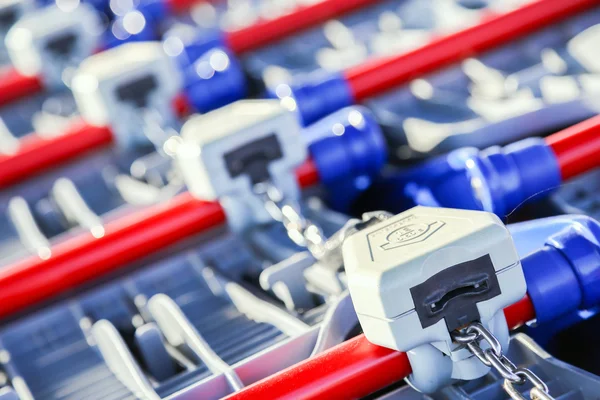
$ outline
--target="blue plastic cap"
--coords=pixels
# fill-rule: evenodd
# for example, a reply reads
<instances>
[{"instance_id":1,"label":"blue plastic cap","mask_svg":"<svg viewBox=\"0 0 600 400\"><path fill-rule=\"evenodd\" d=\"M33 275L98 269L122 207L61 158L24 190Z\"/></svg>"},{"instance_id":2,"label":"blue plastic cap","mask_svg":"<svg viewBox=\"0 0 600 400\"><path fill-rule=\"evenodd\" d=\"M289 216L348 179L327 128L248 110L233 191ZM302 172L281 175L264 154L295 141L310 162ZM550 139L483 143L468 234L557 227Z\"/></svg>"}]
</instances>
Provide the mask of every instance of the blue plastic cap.
<instances>
[{"instance_id":1,"label":"blue plastic cap","mask_svg":"<svg viewBox=\"0 0 600 400\"><path fill-rule=\"evenodd\" d=\"M245 97L247 93L247 89L245 76L241 66L236 58L232 58L227 51L220 49L213 49L204 55L193 64L184 69L184 91L191 105L199 112L205 113Z\"/></svg>"},{"instance_id":2,"label":"blue plastic cap","mask_svg":"<svg viewBox=\"0 0 600 400\"><path fill-rule=\"evenodd\" d=\"M420 166L404 174L404 180L414 183L429 190L439 204L445 207L491 211L501 217L505 217L523 203L536 197L548 195L551 190L559 186L561 182L560 171L555 155L542 138L530 138L505 147L493 147L480 152L474 148L465 148L456 150L446 155L427 162Z\"/></svg>"},{"instance_id":3,"label":"blue plastic cap","mask_svg":"<svg viewBox=\"0 0 600 400\"><path fill-rule=\"evenodd\" d=\"M469 169L473 178L482 178L486 185L489 193L491 204L487 205L495 213L500 216L506 216L524 202L535 198L549 195L550 191L560 186L561 182L560 170L555 155L543 139L537 138L529 138L512 144L503 148L495 147L482 151L479 157L474 160L478 168Z\"/></svg>"},{"instance_id":4,"label":"blue plastic cap","mask_svg":"<svg viewBox=\"0 0 600 400\"><path fill-rule=\"evenodd\" d=\"M303 136L308 144L309 151L318 169L321 180L326 185L342 179L358 180L358 184L368 185L370 179L378 174L387 159L387 148L382 131L370 112L366 108L356 106L342 109L304 129Z\"/></svg>"},{"instance_id":5,"label":"blue plastic cap","mask_svg":"<svg viewBox=\"0 0 600 400\"><path fill-rule=\"evenodd\" d=\"M600 302L600 223L587 217L585 221L579 220L573 223L549 238L544 247L523 258L522 263L529 295L533 302L538 322L545 322L556 318L579 309L586 309L598 306Z\"/></svg>"},{"instance_id":6,"label":"blue plastic cap","mask_svg":"<svg viewBox=\"0 0 600 400\"><path fill-rule=\"evenodd\" d=\"M135 9L143 14L146 18L149 23L154 25L158 23L163 20L169 14L171 14L171 10L170 10L166 1L164 0L141 0L135 8Z\"/></svg>"},{"instance_id":7,"label":"blue plastic cap","mask_svg":"<svg viewBox=\"0 0 600 400\"><path fill-rule=\"evenodd\" d=\"M108 0L83 0L82 2L90 5L100 12L107 13L107 15L110 8L110 1ZM45 5L51 4L55 3L55 1L44 1Z\"/></svg>"},{"instance_id":8,"label":"blue plastic cap","mask_svg":"<svg viewBox=\"0 0 600 400\"><path fill-rule=\"evenodd\" d=\"M550 246L544 246L543 248L524 257L521 261L527 285L527 292L534 306L537 321L542 324L579 308L582 300L582 296L578 280L569 263L558 250Z\"/></svg>"},{"instance_id":9,"label":"blue plastic cap","mask_svg":"<svg viewBox=\"0 0 600 400\"><path fill-rule=\"evenodd\" d=\"M587 308L597 306L600 301L600 245L599 241L600 235L600 229L596 221L591 220L592 222L585 227L579 224L574 225L567 228L552 237L547 243L557 249L568 259L579 282L581 289L583 298L582 307Z\"/></svg>"},{"instance_id":10,"label":"blue plastic cap","mask_svg":"<svg viewBox=\"0 0 600 400\"><path fill-rule=\"evenodd\" d=\"M269 92L270 97L281 99L283 104L292 110L297 110L302 126L307 126L328 115L336 111L355 103L349 86L347 82L341 74L333 74L320 70L316 72L294 80L293 84L281 84L276 86L275 89Z\"/></svg>"},{"instance_id":11,"label":"blue plastic cap","mask_svg":"<svg viewBox=\"0 0 600 400\"><path fill-rule=\"evenodd\" d=\"M433 203L446 207L463 209L484 210L483 205L474 191L470 176L467 171L467 166L473 164L473 159L478 157L479 150L475 148L462 148L445 155L434 158L417 167L399 173L394 180L399 184L403 185L403 190L400 194L407 199L398 199L398 204L403 204L422 205L429 206Z\"/></svg>"},{"instance_id":12,"label":"blue plastic cap","mask_svg":"<svg viewBox=\"0 0 600 400\"><path fill-rule=\"evenodd\" d=\"M158 36L156 32L155 25L151 17L147 15L143 12L138 10L132 10L125 15L115 19L104 33L103 44L103 48L107 49L116 47L124 43L156 40ZM134 23L127 23L127 18L133 18Z\"/></svg>"},{"instance_id":13,"label":"blue plastic cap","mask_svg":"<svg viewBox=\"0 0 600 400\"><path fill-rule=\"evenodd\" d=\"M177 59L181 67L186 67L191 65L208 52L215 49L227 49L227 47L223 32L217 29L200 29L196 27L184 26L177 26L169 30L165 35L165 45L173 47L173 53L178 52Z\"/></svg>"}]
</instances>

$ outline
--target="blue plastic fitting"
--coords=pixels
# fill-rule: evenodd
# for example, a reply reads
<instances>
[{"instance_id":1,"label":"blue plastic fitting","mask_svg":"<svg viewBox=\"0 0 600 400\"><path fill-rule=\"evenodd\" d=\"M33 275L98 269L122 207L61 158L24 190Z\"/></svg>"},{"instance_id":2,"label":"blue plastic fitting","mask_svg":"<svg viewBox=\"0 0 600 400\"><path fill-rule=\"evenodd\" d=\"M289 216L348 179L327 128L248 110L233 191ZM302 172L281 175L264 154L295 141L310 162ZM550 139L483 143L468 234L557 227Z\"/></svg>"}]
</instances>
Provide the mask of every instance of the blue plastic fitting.
<instances>
[{"instance_id":1,"label":"blue plastic fitting","mask_svg":"<svg viewBox=\"0 0 600 400\"><path fill-rule=\"evenodd\" d=\"M204 29L202 30L194 30L193 34L189 37L189 32L183 31L178 34L172 35L179 38L183 45L182 53L177 57L181 65L191 65L205 54L214 49L226 49L231 55L226 43L223 32L217 29Z\"/></svg>"},{"instance_id":2,"label":"blue plastic fitting","mask_svg":"<svg viewBox=\"0 0 600 400\"><path fill-rule=\"evenodd\" d=\"M511 212L522 203L535 197L549 195L550 191L560 186L561 182L560 170L554 153L544 140L539 138L531 138L516 142L503 148L493 147L482 152L480 157L474 161L480 161L478 166L484 181L489 189L492 211L499 215L505 215ZM477 178L478 168L473 168L471 175Z\"/></svg>"},{"instance_id":3,"label":"blue plastic fitting","mask_svg":"<svg viewBox=\"0 0 600 400\"><path fill-rule=\"evenodd\" d=\"M108 49L113 48L125 43L157 40L158 36L155 27L156 21L152 20L151 11L141 10L133 10L123 16L118 17L110 24L108 29L104 32L103 43L103 48ZM130 32L126 26L125 21L129 14L134 12L139 11L145 21L140 31ZM158 1L157 4L152 6L158 7Z\"/></svg>"},{"instance_id":4,"label":"blue plastic fitting","mask_svg":"<svg viewBox=\"0 0 600 400\"><path fill-rule=\"evenodd\" d=\"M569 263L558 250L553 247L545 245L542 249L535 251L521 260L526 281L528 294L534 305L537 320L541 323L552 320L558 316L566 314L579 308L582 298L577 278Z\"/></svg>"},{"instance_id":5,"label":"blue plastic fitting","mask_svg":"<svg viewBox=\"0 0 600 400\"><path fill-rule=\"evenodd\" d=\"M304 129L303 136L308 145L309 151L319 173L320 180L328 190L329 196L329 206L340 212L348 212L355 198L370 186L373 180L385 163L387 156L387 150L383 135L378 125L369 111L362 107L348 107L333 114Z\"/></svg>"},{"instance_id":6,"label":"blue plastic fitting","mask_svg":"<svg viewBox=\"0 0 600 400\"><path fill-rule=\"evenodd\" d=\"M240 63L224 49L213 49L206 53L192 64L184 68L184 92L190 103L198 112L205 113L245 97L247 93L246 79Z\"/></svg>"},{"instance_id":7,"label":"blue plastic fitting","mask_svg":"<svg viewBox=\"0 0 600 400\"><path fill-rule=\"evenodd\" d=\"M309 150L318 169L321 181L326 184L344 178L373 177L377 175L387 160L387 149L383 134L380 128L370 111L363 107L355 106L345 108L319 121L303 130L303 136L308 144Z\"/></svg>"},{"instance_id":8,"label":"blue plastic fitting","mask_svg":"<svg viewBox=\"0 0 600 400\"><path fill-rule=\"evenodd\" d=\"M536 317L539 323L547 322L577 310L597 306L600 301L600 223L590 218L580 219L550 237L542 248L533 252L521 260L527 284L527 290L536 311Z\"/></svg>"},{"instance_id":9,"label":"blue plastic fitting","mask_svg":"<svg viewBox=\"0 0 600 400\"><path fill-rule=\"evenodd\" d=\"M522 203L538 196L548 195L551 190L559 186L561 182L560 170L555 155L542 138L529 138L504 147L492 147L482 151L472 148L459 149L430 161L407 172L402 172L400 181L412 190L404 189L404 195L413 199L415 204L420 204L415 196L425 191L430 193L437 204L446 207L481 210L492 212L503 218L516 209Z\"/></svg>"},{"instance_id":10,"label":"blue plastic fitting","mask_svg":"<svg viewBox=\"0 0 600 400\"><path fill-rule=\"evenodd\" d=\"M110 9L109 0L84 0L81 2L88 4L89 4L93 7L99 12L108 13ZM55 3L55 1L45 1L41 2L44 6L47 5Z\"/></svg>"},{"instance_id":11,"label":"blue plastic fitting","mask_svg":"<svg viewBox=\"0 0 600 400\"><path fill-rule=\"evenodd\" d=\"M171 14L171 11L168 6L167 2L164 0L141 0L135 8L138 11L143 14L149 24L155 25L165 18L169 14Z\"/></svg>"},{"instance_id":12,"label":"blue plastic fitting","mask_svg":"<svg viewBox=\"0 0 600 400\"><path fill-rule=\"evenodd\" d=\"M590 224L584 227L574 226L567 228L550 238L548 244L560 251L566 259L570 261L579 282L582 294L582 308L588 308L597 306L600 300L600 227L596 221L590 219Z\"/></svg>"},{"instance_id":13,"label":"blue plastic fitting","mask_svg":"<svg viewBox=\"0 0 600 400\"><path fill-rule=\"evenodd\" d=\"M124 43L144 41L158 40L159 36L157 26L167 15L171 13L166 0L141 0L132 10L128 11L125 15L117 17L110 25L105 34L105 48L112 48ZM140 13L144 20L144 25L140 31L133 32L129 32L123 19L136 12Z\"/></svg>"},{"instance_id":14,"label":"blue plastic fitting","mask_svg":"<svg viewBox=\"0 0 600 400\"><path fill-rule=\"evenodd\" d=\"M269 97L278 98L285 102L293 104L292 108L296 109L301 122L303 126L307 126L328 115L336 111L355 103L349 85L341 73L333 74L320 70L294 80L293 84L283 84L277 85L274 89L269 92Z\"/></svg>"}]
</instances>

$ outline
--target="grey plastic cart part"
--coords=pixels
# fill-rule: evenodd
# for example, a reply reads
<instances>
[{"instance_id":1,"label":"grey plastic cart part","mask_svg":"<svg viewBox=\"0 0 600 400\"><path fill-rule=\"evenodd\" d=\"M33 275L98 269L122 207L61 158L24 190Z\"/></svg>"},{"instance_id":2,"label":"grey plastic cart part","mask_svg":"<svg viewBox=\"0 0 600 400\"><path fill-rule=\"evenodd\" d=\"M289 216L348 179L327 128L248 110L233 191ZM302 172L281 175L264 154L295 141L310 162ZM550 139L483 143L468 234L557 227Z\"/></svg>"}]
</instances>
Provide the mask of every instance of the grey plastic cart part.
<instances>
[{"instance_id":1,"label":"grey plastic cart part","mask_svg":"<svg viewBox=\"0 0 600 400\"><path fill-rule=\"evenodd\" d=\"M3 118L0 117L0 153L8 155L13 154L18 150L19 146L19 142L18 138L13 135L13 134L6 125Z\"/></svg>"},{"instance_id":2,"label":"grey plastic cart part","mask_svg":"<svg viewBox=\"0 0 600 400\"><path fill-rule=\"evenodd\" d=\"M118 332L114 326L107 320L100 320L92 326L91 333L101 353L109 368L118 379L133 393L140 399L149 400L158 400L160 399L143 373Z\"/></svg>"},{"instance_id":3,"label":"grey plastic cart part","mask_svg":"<svg viewBox=\"0 0 600 400\"><path fill-rule=\"evenodd\" d=\"M313 292L320 294L325 297L334 296L339 296L347 288L346 281L344 277L345 273L340 271L342 265L329 265L320 261L318 261L304 271L304 277L307 282L309 289Z\"/></svg>"},{"instance_id":4,"label":"grey plastic cart part","mask_svg":"<svg viewBox=\"0 0 600 400\"><path fill-rule=\"evenodd\" d=\"M144 180L157 187L162 186L167 183L169 174L171 173L173 168L171 159L158 152L154 152L140 157L133 162L130 167L130 172L131 176L137 179Z\"/></svg>"},{"instance_id":5,"label":"grey plastic cart part","mask_svg":"<svg viewBox=\"0 0 600 400\"><path fill-rule=\"evenodd\" d=\"M155 323L146 323L135 330L135 344L138 349L146 367L151 376L159 381L163 381L176 374L176 362L171 358L171 354L166 348L167 344L165 342L163 336Z\"/></svg>"},{"instance_id":6,"label":"grey plastic cart part","mask_svg":"<svg viewBox=\"0 0 600 400\"><path fill-rule=\"evenodd\" d=\"M235 306L229 296L247 301L247 294L224 289L229 282L241 282L242 277L258 278L264 258L256 254L248 243L230 232L218 230L195 250L170 256L98 288L39 311L34 317L18 320L0 330L0 347L12 353L15 371L6 371L10 377L21 376L26 380L35 399L59 400L64 393L70 399L134 399L134 394L111 371L94 342L94 336L84 334L90 330L90 321L108 320L119 332L111 331L123 345L145 326L139 324L153 319L144 303L135 299L151 298L158 293L169 296L182 312L190 325L199 332L215 354L231 368L245 387L309 357L315 347L321 318L326 310L325 305L309 311L301 317L287 314L284 308L265 301L268 305L276 307L276 313L268 316L271 323L259 323L251 320ZM164 346L170 363L180 364L184 370L175 369L175 374L162 379L154 375L149 365L144 363L149 374L147 379L158 396L181 399L217 399L231 393L232 389L223 373L213 374L185 344L177 349L165 340ZM219 282L205 265L204 260L226 277ZM289 249L294 254L297 250L291 242L279 246ZM327 211L316 211L315 221L324 218ZM271 241L281 238L279 231L271 230ZM253 300L261 295L248 287ZM338 230L341 226L331 222L331 230ZM345 330L332 326L332 333Z\"/></svg>"},{"instance_id":7,"label":"grey plastic cart part","mask_svg":"<svg viewBox=\"0 0 600 400\"><path fill-rule=\"evenodd\" d=\"M96 346L92 344L93 339L84 332L89 330L89 320L81 319L81 312L71 303L60 307L56 307L3 327L0 336L0 346L9 356L3 356L3 366L8 376L13 378L20 377L26 382L30 392L36 400L94 399L129 400L135 398L131 391L111 372ZM19 389L19 379L13 387Z\"/></svg>"},{"instance_id":8,"label":"grey plastic cart part","mask_svg":"<svg viewBox=\"0 0 600 400\"><path fill-rule=\"evenodd\" d=\"M13 27L6 33L5 43L14 68L21 74L27 76L40 76L46 89L56 90L65 86L64 80L68 82L69 78L69 70L93 53L94 49L98 47L102 25L101 19L98 12L89 4L82 3L67 13L57 5L51 3L46 6L39 7L16 22Z\"/></svg>"},{"instance_id":9,"label":"grey plastic cart part","mask_svg":"<svg viewBox=\"0 0 600 400\"><path fill-rule=\"evenodd\" d=\"M350 292L362 327L368 340L378 345L406 352L412 366L411 383L424 392L432 392L448 383L450 378L472 380L488 374L489 369L466 349L455 344L449 332L477 320L492 333L503 350L508 346L509 332L502 309L524 297L526 290L526 283L511 235L497 216L479 211L426 207L415 207L350 235L343 243L344 262Z\"/></svg>"},{"instance_id":10,"label":"grey plastic cart part","mask_svg":"<svg viewBox=\"0 0 600 400\"><path fill-rule=\"evenodd\" d=\"M12 379L12 384L15 391L17 395L19 400L34 400L34 397L31 392L27 384L23 378L19 376L17 376Z\"/></svg>"},{"instance_id":11,"label":"grey plastic cart part","mask_svg":"<svg viewBox=\"0 0 600 400\"><path fill-rule=\"evenodd\" d=\"M370 100L369 104L396 149L399 159L421 158L428 155L446 152L458 147L471 146L482 148L517 141L534 133L540 135L559 129L595 115L598 92L598 62L589 51L596 43L599 30L595 27L600 21L596 7L561 23L530 35L522 41L509 44L481 55L477 60L469 59L460 66L450 67L427 76L427 81L419 80L421 92L412 92L407 86ZM574 42L580 50L573 52Z\"/></svg>"},{"instance_id":12,"label":"grey plastic cart part","mask_svg":"<svg viewBox=\"0 0 600 400\"><path fill-rule=\"evenodd\" d=\"M161 190L157 187L138 180L128 175L120 174L115 179L115 186L123 199L129 204L136 206L145 206L157 203L161 197Z\"/></svg>"},{"instance_id":13,"label":"grey plastic cart part","mask_svg":"<svg viewBox=\"0 0 600 400\"><path fill-rule=\"evenodd\" d=\"M354 310L353 303L348 291L346 291L333 301L325 315L321 324L317 342L311 356L313 356L330 348L346 340L349 334L358 324L358 318Z\"/></svg>"},{"instance_id":14,"label":"grey plastic cart part","mask_svg":"<svg viewBox=\"0 0 600 400\"><path fill-rule=\"evenodd\" d=\"M517 334L511 338L510 347L507 356L519 366L524 366L530 369L548 384L551 395L558 400L597 400L600 392L600 378L592 374L553 358L536 344L530 337L524 334ZM502 388L502 378L496 374L489 374L479 379L464 383L459 383L446 387L435 393L426 395L418 392L408 386L404 386L378 398L378 400L504 400L508 397ZM531 385L526 385L521 388L521 392L527 399Z\"/></svg>"},{"instance_id":15,"label":"grey plastic cart part","mask_svg":"<svg viewBox=\"0 0 600 400\"><path fill-rule=\"evenodd\" d=\"M4 387L0 389L0 400L23 400L26 398L21 397L12 389L14 388Z\"/></svg>"},{"instance_id":16,"label":"grey plastic cart part","mask_svg":"<svg viewBox=\"0 0 600 400\"><path fill-rule=\"evenodd\" d=\"M250 243L255 251L261 256L272 262L278 263L291 257L298 252L306 250L292 243L282 225L271 223L264 226L258 226L251 230L245 237ZM330 237L336 232L348 221L348 217L340 213L327 209L318 201L313 198L307 198L302 205L302 211L306 217L321 227L326 237Z\"/></svg>"},{"instance_id":17,"label":"grey plastic cart part","mask_svg":"<svg viewBox=\"0 0 600 400\"><path fill-rule=\"evenodd\" d=\"M260 274L260 285L265 290L272 290L277 297L281 299L289 310L306 309L310 309L316 305L312 294L307 290L303 272L309 267L315 263L315 259L308 251L297 253L286 259L278 263L268 267Z\"/></svg>"},{"instance_id":18,"label":"grey plastic cart part","mask_svg":"<svg viewBox=\"0 0 600 400\"><path fill-rule=\"evenodd\" d=\"M317 336L318 328L314 327L309 331L295 338L290 338L258 353L234 365L233 368L245 384L249 385L291 366L309 357L315 345ZM230 393L223 388L224 376L212 376L203 380L191 385L180 392L173 395L167 398L169 400L188 400L201 398L206 399L219 399Z\"/></svg>"},{"instance_id":19,"label":"grey plastic cart part","mask_svg":"<svg viewBox=\"0 0 600 400\"><path fill-rule=\"evenodd\" d=\"M268 203L256 192L257 184L272 184L284 197L287 201L294 203L299 199L300 193L294 174L295 169L307 158L307 149L300 134L300 125L295 115L285 108L276 100L240 100L214 111L188 119L181 129L181 137L185 144L177 147L175 160L191 194L198 198L208 200L219 200L227 215L228 227L237 232L243 232L254 226L271 222L273 217L267 207ZM229 121L229 124L222 124L223 120ZM238 162L233 162L236 157Z\"/></svg>"},{"instance_id":20,"label":"grey plastic cart part","mask_svg":"<svg viewBox=\"0 0 600 400\"><path fill-rule=\"evenodd\" d=\"M29 0L4 0L0 6L0 38L2 42L3 51L5 46L4 39L7 31L25 14L33 9L35 5L33 1Z\"/></svg>"},{"instance_id":21,"label":"grey plastic cart part","mask_svg":"<svg viewBox=\"0 0 600 400\"><path fill-rule=\"evenodd\" d=\"M24 198L20 197L15 197L9 201L8 210L9 217L14 226L23 245L31 252L38 255L40 258L45 259L49 258L51 253L49 241L41 231L37 224L29 206Z\"/></svg>"},{"instance_id":22,"label":"grey plastic cart part","mask_svg":"<svg viewBox=\"0 0 600 400\"><path fill-rule=\"evenodd\" d=\"M165 53L161 42L130 42L94 55L86 59L80 64L71 86L74 97L82 116L88 123L101 126L110 126L117 146L123 149L131 150L141 145L146 145L152 141L147 135L152 127L152 136L156 134L155 127L161 131L175 124L176 118L171 102L181 88L181 75L174 60ZM91 78L96 84L91 91L88 83Z\"/></svg>"},{"instance_id":23,"label":"grey plastic cart part","mask_svg":"<svg viewBox=\"0 0 600 400\"><path fill-rule=\"evenodd\" d=\"M600 169L596 169L575 179L571 180L559 188L556 193L552 195L551 200L560 211L565 213L580 214L586 214L596 219L600 219Z\"/></svg>"},{"instance_id":24,"label":"grey plastic cart part","mask_svg":"<svg viewBox=\"0 0 600 400\"><path fill-rule=\"evenodd\" d=\"M276 327L288 336L296 336L309 330L310 326L301 321L275 305L259 298L246 289L242 286L217 274L213 269L206 267L202 272L207 282L211 279L215 279L238 310L254 321L259 322L267 323Z\"/></svg>"},{"instance_id":25,"label":"grey plastic cart part","mask_svg":"<svg viewBox=\"0 0 600 400\"><path fill-rule=\"evenodd\" d=\"M91 232L94 237L98 238L103 236L105 231L101 218L91 210L79 192L73 181L67 178L60 178L54 184L52 190L52 196L60 210L69 222L74 223Z\"/></svg>"},{"instance_id":26,"label":"grey plastic cart part","mask_svg":"<svg viewBox=\"0 0 600 400\"><path fill-rule=\"evenodd\" d=\"M231 367L216 354L200 334L185 316L177 304L169 297L163 294L157 294L150 299L148 306L150 313L161 329L169 343L176 347L185 345L215 374L221 374L225 375L230 386L233 391L240 390L244 385Z\"/></svg>"}]
</instances>

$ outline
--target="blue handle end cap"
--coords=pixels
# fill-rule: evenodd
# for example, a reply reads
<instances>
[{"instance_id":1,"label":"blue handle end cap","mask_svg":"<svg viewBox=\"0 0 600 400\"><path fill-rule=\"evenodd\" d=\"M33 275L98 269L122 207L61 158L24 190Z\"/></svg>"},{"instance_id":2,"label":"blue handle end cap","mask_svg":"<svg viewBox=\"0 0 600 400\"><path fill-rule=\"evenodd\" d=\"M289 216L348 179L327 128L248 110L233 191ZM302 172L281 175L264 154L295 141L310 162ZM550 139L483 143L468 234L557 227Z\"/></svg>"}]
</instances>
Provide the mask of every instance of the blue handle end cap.
<instances>
[{"instance_id":1,"label":"blue handle end cap","mask_svg":"<svg viewBox=\"0 0 600 400\"><path fill-rule=\"evenodd\" d=\"M363 107L353 106L338 111L304 129L303 135L309 146L310 153L318 169L322 182L326 184L345 179L355 180L357 184L364 186L365 181L378 175L387 158L387 148L382 131L369 110Z\"/></svg>"},{"instance_id":2,"label":"blue handle end cap","mask_svg":"<svg viewBox=\"0 0 600 400\"><path fill-rule=\"evenodd\" d=\"M192 106L201 113L205 113L245 97L247 93L247 87L245 75L239 61L225 50L217 48L209 51L191 65L184 68L184 91Z\"/></svg>"},{"instance_id":3,"label":"blue handle end cap","mask_svg":"<svg viewBox=\"0 0 600 400\"><path fill-rule=\"evenodd\" d=\"M291 110L297 111L301 122L303 126L307 126L328 115L340 109L354 104L350 88L347 82L341 74L332 74L327 72L319 71L318 72L301 77L288 84L283 83L278 85L269 92L269 96L273 98L279 98L285 106Z\"/></svg>"}]
</instances>

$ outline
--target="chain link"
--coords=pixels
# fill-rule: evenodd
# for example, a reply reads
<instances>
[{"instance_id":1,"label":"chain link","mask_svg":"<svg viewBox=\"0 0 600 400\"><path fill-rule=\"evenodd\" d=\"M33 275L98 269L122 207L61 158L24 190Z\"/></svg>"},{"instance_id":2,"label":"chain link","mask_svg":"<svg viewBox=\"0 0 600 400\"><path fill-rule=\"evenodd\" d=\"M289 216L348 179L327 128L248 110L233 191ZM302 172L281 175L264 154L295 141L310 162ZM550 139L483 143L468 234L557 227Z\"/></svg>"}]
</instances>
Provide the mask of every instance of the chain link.
<instances>
[{"instance_id":1,"label":"chain link","mask_svg":"<svg viewBox=\"0 0 600 400\"><path fill-rule=\"evenodd\" d=\"M456 342L466 346L483 364L496 370L504 380L503 388L510 397L515 400L526 400L514 386L529 382L534 386L530 391L530 400L555 400L548 392L548 387L540 378L527 368L519 368L502 353L501 345L497 338L481 324L477 322L470 324L460 332L453 333L453 338ZM282 222L291 240L301 247L306 247L317 260L322 260L327 254L332 253L338 242L342 241L347 232L341 236L340 240L333 240L329 242L319 227L311 221L303 216L298 207L287 201L279 189L270 182L255 184L254 191L263 201L266 209L275 220ZM375 220L385 219L386 215L369 216ZM484 350L481 346L482 341L489 346ZM351 231L352 226L346 228Z\"/></svg>"},{"instance_id":2,"label":"chain link","mask_svg":"<svg viewBox=\"0 0 600 400\"><path fill-rule=\"evenodd\" d=\"M280 190L270 182L259 183L254 186L254 192L263 200L266 209L275 220L282 222L287 232L290 239L299 246L307 248L316 259L320 260L324 258L330 250L325 236L320 227L302 215L298 206L287 201Z\"/></svg>"},{"instance_id":3,"label":"chain link","mask_svg":"<svg viewBox=\"0 0 600 400\"><path fill-rule=\"evenodd\" d=\"M555 400L550 394L547 385L536 375L530 369L518 367L505 356L502 352L501 344L496 337L479 322L475 322L468 325L461 331L452 333L453 340L463 345L485 365L494 369L501 375L504 380L503 387L507 394L514 400L527 400L514 385L522 385L528 382L534 386L530 391L530 400ZM484 342L488 345L484 350L481 345Z\"/></svg>"},{"instance_id":4,"label":"chain link","mask_svg":"<svg viewBox=\"0 0 600 400\"><path fill-rule=\"evenodd\" d=\"M391 214L380 211L363 214L363 220L351 220L339 231L331 237L327 239L320 227L302 215L298 205L286 199L281 191L272 183L268 181L254 185L253 192L263 200L265 208L274 220L282 222L290 239L299 246L307 248L312 255L322 264L337 269L343 265L341 247L345 238L360 229L388 218Z\"/></svg>"}]
</instances>

